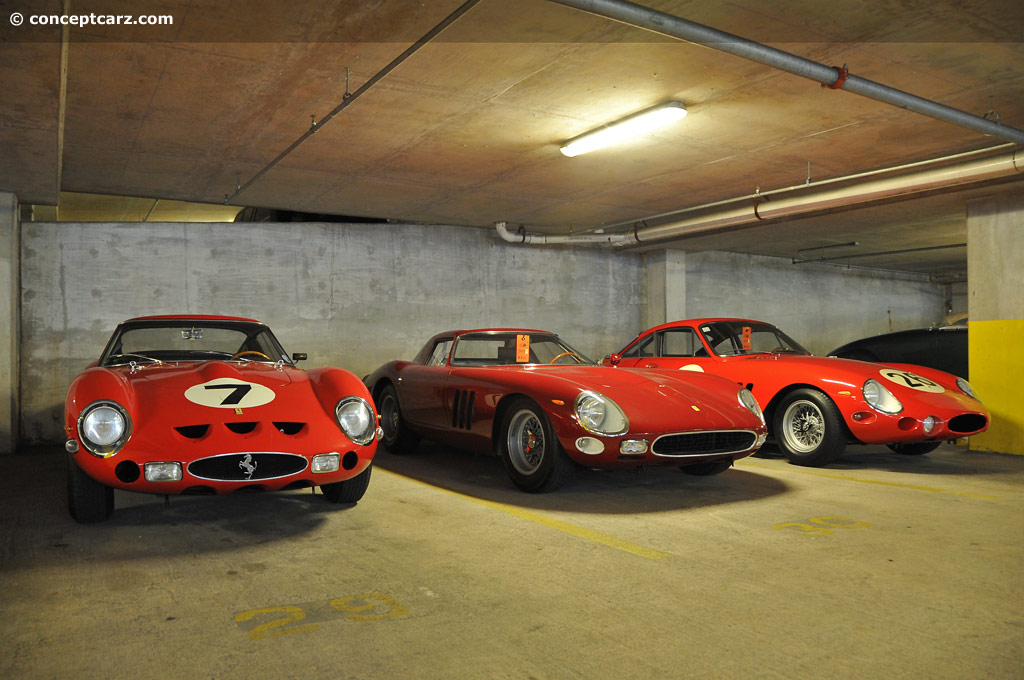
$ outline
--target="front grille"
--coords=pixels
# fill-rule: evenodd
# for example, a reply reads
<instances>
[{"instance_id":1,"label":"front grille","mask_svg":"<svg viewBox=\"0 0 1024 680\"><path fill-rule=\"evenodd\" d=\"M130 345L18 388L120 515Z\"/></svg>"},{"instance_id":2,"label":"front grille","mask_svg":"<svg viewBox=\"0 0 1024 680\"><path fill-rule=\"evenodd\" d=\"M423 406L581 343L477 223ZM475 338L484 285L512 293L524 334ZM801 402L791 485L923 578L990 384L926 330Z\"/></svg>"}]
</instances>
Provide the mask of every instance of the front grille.
<instances>
[{"instance_id":1,"label":"front grille","mask_svg":"<svg viewBox=\"0 0 1024 680\"><path fill-rule=\"evenodd\" d=\"M266 480L284 477L303 471L307 465L306 458L293 454L281 453L252 452L218 455L194 461L187 466L188 472L195 477L208 480L249 482L259 480Z\"/></svg>"},{"instance_id":2,"label":"front grille","mask_svg":"<svg viewBox=\"0 0 1024 680\"><path fill-rule=\"evenodd\" d=\"M956 433L972 433L982 429L987 423L986 417L980 414L964 414L953 417L948 424L949 430Z\"/></svg>"},{"instance_id":3,"label":"front grille","mask_svg":"<svg viewBox=\"0 0 1024 680\"><path fill-rule=\"evenodd\" d=\"M665 435L657 439L651 448L654 454L664 456L688 456L722 453L743 452L754 446L757 437L755 433L748 431L739 431L729 430L685 433Z\"/></svg>"}]
</instances>

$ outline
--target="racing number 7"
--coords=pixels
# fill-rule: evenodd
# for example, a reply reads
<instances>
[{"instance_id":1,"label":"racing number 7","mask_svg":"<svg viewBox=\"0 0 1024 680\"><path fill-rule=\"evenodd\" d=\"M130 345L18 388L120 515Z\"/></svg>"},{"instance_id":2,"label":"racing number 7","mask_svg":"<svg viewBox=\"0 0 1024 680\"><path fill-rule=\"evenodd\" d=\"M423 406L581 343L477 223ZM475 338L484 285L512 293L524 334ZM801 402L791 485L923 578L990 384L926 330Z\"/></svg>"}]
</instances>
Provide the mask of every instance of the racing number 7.
<instances>
[{"instance_id":1,"label":"racing number 7","mask_svg":"<svg viewBox=\"0 0 1024 680\"><path fill-rule=\"evenodd\" d=\"M221 402L220 406L227 406L239 404L245 396L253 387L248 384L221 384L217 385L206 385L205 390L230 390L231 392Z\"/></svg>"}]
</instances>

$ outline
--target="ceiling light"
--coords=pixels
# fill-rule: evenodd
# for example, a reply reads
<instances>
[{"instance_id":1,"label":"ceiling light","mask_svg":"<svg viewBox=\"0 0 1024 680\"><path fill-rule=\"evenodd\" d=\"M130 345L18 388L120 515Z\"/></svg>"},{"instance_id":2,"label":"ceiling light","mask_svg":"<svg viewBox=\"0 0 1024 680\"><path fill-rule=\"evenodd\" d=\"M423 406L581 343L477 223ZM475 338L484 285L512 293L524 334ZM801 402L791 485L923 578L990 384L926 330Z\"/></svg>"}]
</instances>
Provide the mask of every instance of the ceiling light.
<instances>
[{"instance_id":1,"label":"ceiling light","mask_svg":"<svg viewBox=\"0 0 1024 680\"><path fill-rule=\"evenodd\" d=\"M682 102L670 101L641 111L571 139L560 148L561 153L568 157L572 157L612 145L631 137L647 134L656 128L681 119L688 113Z\"/></svg>"}]
</instances>

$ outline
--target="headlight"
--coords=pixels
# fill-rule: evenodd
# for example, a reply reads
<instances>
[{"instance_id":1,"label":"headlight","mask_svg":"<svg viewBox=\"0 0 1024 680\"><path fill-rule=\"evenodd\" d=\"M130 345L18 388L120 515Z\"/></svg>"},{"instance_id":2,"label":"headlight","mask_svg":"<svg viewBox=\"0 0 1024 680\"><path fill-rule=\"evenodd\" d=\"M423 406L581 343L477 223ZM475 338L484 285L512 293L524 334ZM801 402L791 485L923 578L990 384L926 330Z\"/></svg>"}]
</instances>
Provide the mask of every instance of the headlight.
<instances>
[{"instance_id":1,"label":"headlight","mask_svg":"<svg viewBox=\"0 0 1024 680\"><path fill-rule=\"evenodd\" d=\"M336 419L343 433L352 441L361 445L367 445L373 441L376 427L374 413L368 402L360 397L350 396L339 401L335 410Z\"/></svg>"},{"instance_id":2,"label":"headlight","mask_svg":"<svg viewBox=\"0 0 1024 680\"><path fill-rule=\"evenodd\" d=\"M901 402L885 387L873 379L869 379L864 384L862 390L863 396L865 400L872 408L883 413L892 414L900 413L903 409Z\"/></svg>"},{"instance_id":3,"label":"headlight","mask_svg":"<svg viewBox=\"0 0 1024 680\"><path fill-rule=\"evenodd\" d=\"M629 427L628 421L623 411L614 401L596 392L584 391L579 394L575 402L575 412L580 425L585 429L595 434L609 436L625 433Z\"/></svg>"},{"instance_id":4,"label":"headlight","mask_svg":"<svg viewBox=\"0 0 1024 680\"><path fill-rule=\"evenodd\" d=\"M738 393L740 403L758 417L764 422L764 418L763 413L758 403L749 390L745 388L741 388Z\"/></svg>"},{"instance_id":5,"label":"headlight","mask_svg":"<svg viewBox=\"0 0 1024 680\"><path fill-rule=\"evenodd\" d=\"M972 387L967 381L961 378L957 378L956 383L957 387L963 392L969 396L973 398L977 399Z\"/></svg>"},{"instance_id":6,"label":"headlight","mask_svg":"<svg viewBox=\"0 0 1024 680\"><path fill-rule=\"evenodd\" d=\"M127 442L130 437L132 428L130 417L122 406L112 401L97 401L87 406L82 412L78 421L78 432L83 446L92 454L101 457L108 457L117 453Z\"/></svg>"}]
</instances>

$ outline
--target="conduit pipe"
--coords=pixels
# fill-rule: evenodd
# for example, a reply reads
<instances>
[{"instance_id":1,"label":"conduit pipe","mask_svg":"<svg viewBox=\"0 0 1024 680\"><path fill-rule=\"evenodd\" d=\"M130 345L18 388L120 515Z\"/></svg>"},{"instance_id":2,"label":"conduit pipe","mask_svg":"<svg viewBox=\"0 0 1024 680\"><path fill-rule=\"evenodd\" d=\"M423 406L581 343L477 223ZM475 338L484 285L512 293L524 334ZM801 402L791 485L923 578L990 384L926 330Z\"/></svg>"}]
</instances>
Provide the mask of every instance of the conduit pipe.
<instances>
[{"instance_id":1,"label":"conduit pipe","mask_svg":"<svg viewBox=\"0 0 1024 680\"><path fill-rule=\"evenodd\" d=\"M503 240L513 243L558 244L607 244L622 247L754 224L762 221L854 206L885 199L900 198L923 192L954 187L1007 177L1024 171L1024 149L987 158L978 159L939 168L933 168L895 177L881 178L850 186L823 189L798 196L794 195L760 202L752 201L741 206L649 226L640 221L631 232L611 234L584 234L563 236L530 234L510 231L505 221L496 224L497 232Z\"/></svg>"},{"instance_id":2,"label":"conduit pipe","mask_svg":"<svg viewBox=\"0 0 1024 680\"><path fill-rule=\"evenodd\" d=\"M623 0L550 0L550 1L637 27L725 52L816 81L831 89L842 89L924 115L1024 145L1024 131L887 86L848 73L846 69L826 65L722 31Z\"/></svg>"}]
</instances>

